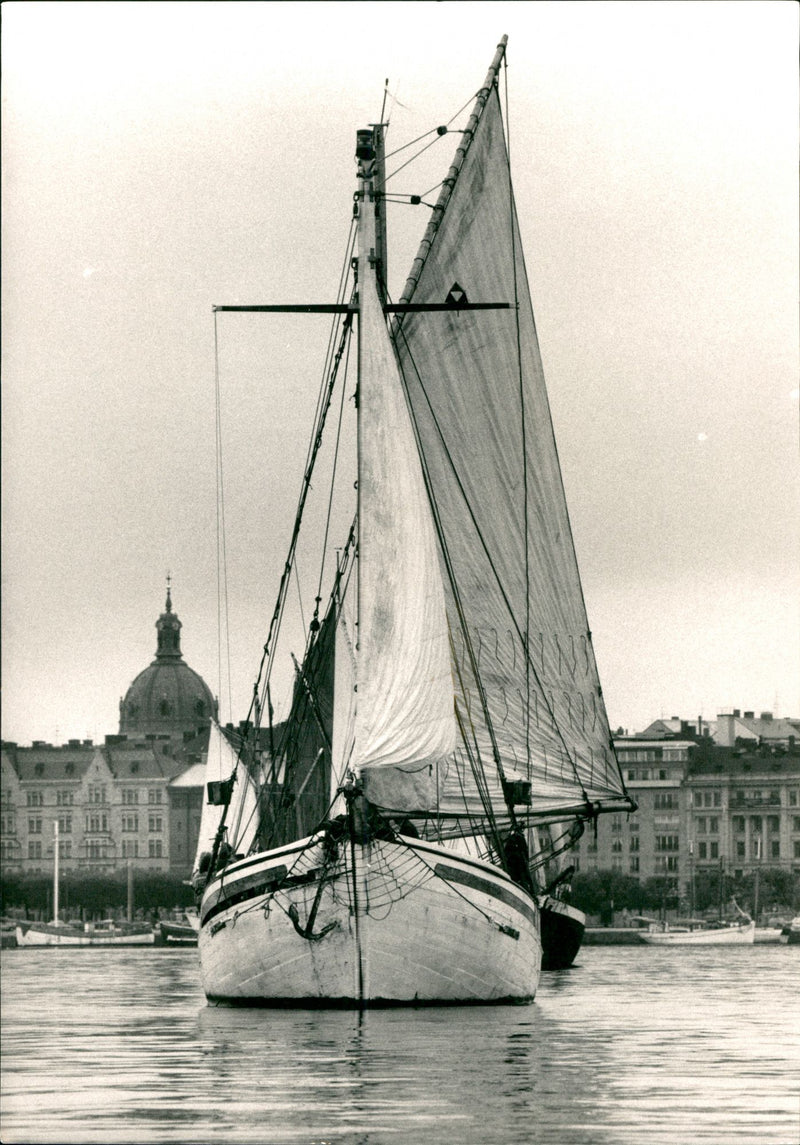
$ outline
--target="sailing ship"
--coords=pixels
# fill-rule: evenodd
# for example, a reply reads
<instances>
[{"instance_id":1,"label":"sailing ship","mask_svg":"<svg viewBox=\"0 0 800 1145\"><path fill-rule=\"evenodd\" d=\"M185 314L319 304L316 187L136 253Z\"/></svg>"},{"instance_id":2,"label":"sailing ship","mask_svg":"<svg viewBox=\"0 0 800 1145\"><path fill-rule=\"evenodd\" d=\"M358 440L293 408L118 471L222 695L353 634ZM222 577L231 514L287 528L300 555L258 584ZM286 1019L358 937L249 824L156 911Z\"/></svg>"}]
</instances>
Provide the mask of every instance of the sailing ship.
<instances>
[{"instance_id":1,"label":"sailing ship","mask_svg":"<svg viewBox=\"0 0 800 1145\"><path fill-rule=\"evenodd\" d=\"M633 808L615 758L589 631L552 427L516 214L499 92L505 37L476 98L401 297L393 303L387 291L385 123L357 131L356 256L336 304L217 306L214 311L321 311L335 315L330 362L312 434L295 524L248 716L237 735L213 728L212 769L194 876L200 920L199 950L205 994L213 1002L296 1006L525 1003L536 994L542 958L538 831L551 828L557 839L602 813ZM273 723L270 680L303 514L332 396L357 331L357 469L351 530L338 556L327 603L318 595L286 720Z\"/></svg>"}]
</instances>

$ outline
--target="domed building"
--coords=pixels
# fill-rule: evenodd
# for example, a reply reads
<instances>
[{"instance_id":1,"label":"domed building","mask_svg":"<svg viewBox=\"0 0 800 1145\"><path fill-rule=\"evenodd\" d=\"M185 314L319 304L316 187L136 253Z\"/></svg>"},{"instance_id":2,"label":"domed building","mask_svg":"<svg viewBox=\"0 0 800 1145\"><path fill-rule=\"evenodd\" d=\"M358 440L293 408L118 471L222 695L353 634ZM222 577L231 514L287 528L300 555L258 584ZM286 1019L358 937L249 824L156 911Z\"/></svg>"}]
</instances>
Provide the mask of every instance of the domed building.
<instances>
[{"instance_id":1,"label":"domed building","mask_svg":"<svg viewBox=\"0 0 800 1145\"><path fill-rule=\"evenodd\" d=\"M134 679L120 703L120 735L133 736L157 735L184 739L208 728L209 718L217 716L217 704L205 681L184 662L180 645L181 622L172 607L170 586L168 582L165 610L156 621L157 645L155 660Z\"/></svg>"}]
</instances>

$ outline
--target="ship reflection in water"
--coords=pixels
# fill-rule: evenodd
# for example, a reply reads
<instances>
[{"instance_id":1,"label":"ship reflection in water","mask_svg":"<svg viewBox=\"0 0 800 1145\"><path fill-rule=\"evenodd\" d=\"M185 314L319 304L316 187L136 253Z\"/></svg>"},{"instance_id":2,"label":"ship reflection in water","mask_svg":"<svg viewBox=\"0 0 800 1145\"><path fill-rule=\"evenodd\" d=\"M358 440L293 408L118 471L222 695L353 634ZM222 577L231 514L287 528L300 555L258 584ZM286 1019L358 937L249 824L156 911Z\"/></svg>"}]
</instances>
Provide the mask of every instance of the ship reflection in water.
<instances>
[{"instance_id":1,"label":"ship reflection in water","mask_svg":"<svg viewBox=\"0 0 800 1145\"><path fill-rule=\"evenodd\" d=\"M797 1076L793 1050L798 1025L797 952L792 946L773 945L708 950L599 947L582 951L575 969L543 975L537 1001L525 1006L370 1011L361 1018L349 1011L256 1010L207 1007L200 988L196 950L12 950L3 952L1 1141L12 1142L236 1142L374 1145L401 1143L488 1145L578 1145L707 1143L786 1142L798 1140Z\"/></svg>"}]
</instances>

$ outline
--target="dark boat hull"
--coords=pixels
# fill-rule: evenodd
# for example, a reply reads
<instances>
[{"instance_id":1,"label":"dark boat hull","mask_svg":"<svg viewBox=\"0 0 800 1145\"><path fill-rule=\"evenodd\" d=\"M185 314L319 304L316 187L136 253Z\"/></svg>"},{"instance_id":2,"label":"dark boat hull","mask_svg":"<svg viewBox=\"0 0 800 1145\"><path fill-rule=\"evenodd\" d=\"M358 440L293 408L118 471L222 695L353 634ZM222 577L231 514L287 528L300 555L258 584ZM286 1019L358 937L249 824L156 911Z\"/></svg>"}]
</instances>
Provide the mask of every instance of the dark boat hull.
<instances>
[{"instance_id":1,"label":"dark boat hull","mask_svg":"<svg viewBox=\"0 0 800 1145\"><path fill-rule=\"evenodd\" d=\"M542 957L542 970L568 969L573 963L582 943L586 919L581 911L549 896L541 896L538 901L541 919Z\"/></svg>"},{"instance_id":2,"label":"dark boat hull","mask_svg":"<svg viewBox=\"0 0 800 1145\"><path fill-rule=\"evenodd\" d=\"M158 943L164 945L198 946L198 931L188 924L161 921L159 925Z\"/></svg>"}]
</instances>

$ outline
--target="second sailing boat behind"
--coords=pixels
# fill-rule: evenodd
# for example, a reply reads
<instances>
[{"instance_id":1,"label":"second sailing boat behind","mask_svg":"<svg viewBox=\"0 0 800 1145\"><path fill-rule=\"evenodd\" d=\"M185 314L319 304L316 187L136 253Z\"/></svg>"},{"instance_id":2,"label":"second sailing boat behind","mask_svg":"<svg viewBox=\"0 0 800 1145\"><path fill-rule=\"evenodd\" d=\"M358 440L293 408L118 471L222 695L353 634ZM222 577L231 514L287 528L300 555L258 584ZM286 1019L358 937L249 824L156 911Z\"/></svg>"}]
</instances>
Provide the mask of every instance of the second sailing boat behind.
<instances>
[{"instance_id":1,"label":"second sailing boat behind","mask_svg":"<svg viewBox=\"0 0 800 1145\"><path fill-rule=\"evenodd\" d=\"M358 132L356 279L348 301L326 308L341 314L343 342L358 327L358 458L356 526L338 561L333 590L321 620L315 614L286 724L258 728L258 712L270 710L266 683L228 778L212 785L220 819L197 868L203 984L209 999L244 1004L353 1006L528 1001L536 993L541 961L540 919L531 843L537 826L563 827L630 806L615 758L595 665L556 452L517 224L498 91L504 39L480 90L399 304L388 301L385 280L383 126Z\"/></svg>"}]
</instances>

